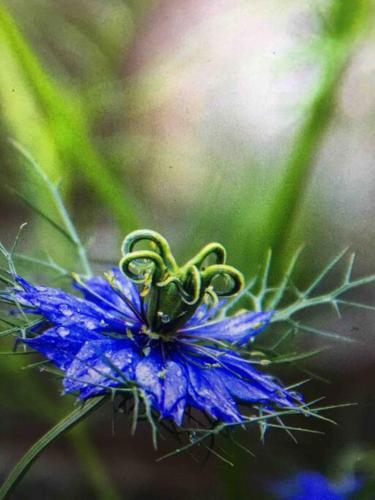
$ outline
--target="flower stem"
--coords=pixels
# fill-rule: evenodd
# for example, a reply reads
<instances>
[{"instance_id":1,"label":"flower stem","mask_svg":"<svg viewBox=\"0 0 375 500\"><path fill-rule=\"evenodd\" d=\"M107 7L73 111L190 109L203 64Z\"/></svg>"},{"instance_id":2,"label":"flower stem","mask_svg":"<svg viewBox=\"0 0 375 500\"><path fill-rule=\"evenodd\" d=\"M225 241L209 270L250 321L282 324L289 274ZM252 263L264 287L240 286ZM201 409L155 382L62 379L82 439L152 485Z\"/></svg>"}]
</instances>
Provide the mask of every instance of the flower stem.
<instances>
[{"instance_id":1,"label":"flower stem","mask_svg":"<svg viewBox=\"0 0 375 500\"><path fill-rule=\"evenodd\" d=\"M39 456L50 444L72 428L91 413L98 408L107 400L106 395L90 400L83 406L73 411L52 428L35 443L30 448L12 470L0 489L0 500L4 500L14 489L34 462Z\"/></svg>"},{"instance_id":2,"label":"flower stem","mask_svg":"<svg viewBox=\"0 0 375 500\"><path fill-rule=\"evenodd\" d=\"M323 61L320 81L311 99L310 108L292 146L290 154L283 167L284 175L270 211L270 217L267 246L272 248L276 255L280 255L285 251L305 190L314 163L336 111L336 102L339 90L348 64L356 46L360 34L364 31L366 15L369 8L367 0L361 0L349 4L339 1L332 1L325 20L326 27L323 31L322 41L326 47Z\"/></svg>"},{"instance_id":3,"label":"flower stem","mask_svg":"<svg viewBox=\"0 0 375 500\"><path fill-rule=\"evenodd\" d=\"M92 273L86 250L82 243L76 228L65 206L62 198L60 194L58 185L52 182L52 181L33 157L23 146L15 141L11 141L13 145L41 178L51 195L54 201L56 208L61 219L64 224L64 229L68 237L72 242L76 248L77 253L84 273L86 277L91 277Z\"/></svg>"},{"instance_id":4,"label":"flower stem","mask_svg":"<svg viewBox=\"0 0 375 500\"><path fill-rule=\"evenodd\" d=\"M80 464L95 489L95 495L98 500L120 500L120 497L105 469L104 465L101 461L91 441L87 428L81 424L79 428L76 428L70 432L68 436L77 456L80 460Z\"/></svg>"},{"instance_id":5,"label":"flower stem","mask_svg":"<svg viewBox=\"0 0 375 500\"><path fill-rule=\"evenodd\" d=\"M33 150L39 161L55 174L69 175L69 164L76 167L74 174L77 178L83 176L95 191L98 197L116 218L120 226L126 231L137 226L137 219L131 202L128 202L122 187L123 183L108 166L94 145L88 116L85 110L87 106L84 99L80 97L74 88L66 88L56 82L41 64L38 56L22 33L5 3L0 2L0 32L2 55L2 62L7 71L2 71L0 82L0 96L5 111L1 113L6 119L6 125L10 133ZM9 99L9 85L16 86L22 94L22 99Z\"/></svg>"}]
</instances>

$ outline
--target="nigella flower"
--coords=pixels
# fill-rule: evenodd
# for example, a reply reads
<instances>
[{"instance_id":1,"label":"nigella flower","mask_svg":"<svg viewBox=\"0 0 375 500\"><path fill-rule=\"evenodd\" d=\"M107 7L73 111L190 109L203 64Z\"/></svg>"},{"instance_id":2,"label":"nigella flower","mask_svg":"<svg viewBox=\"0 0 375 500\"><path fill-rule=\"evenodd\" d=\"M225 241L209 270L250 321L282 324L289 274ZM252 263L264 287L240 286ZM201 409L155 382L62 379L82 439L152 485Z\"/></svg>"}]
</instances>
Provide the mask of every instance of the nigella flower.
<instances>
[{"instance_id":1,"label":"nigella flower","mask_svg":"<svg viewBox=\"0 0 375 500\"><path fill-rule=\"evenodd\" d=\"M84 297L79 297L56 288L36 286L17 276L15 288L2 294L7 300L40 319L30 330L33 335L20 340L45 356L64 373L63 385L65 393L75 393L82 400L131 386L139 388L162 419L171 419L180 427L189 408L196 408L215 421L234 423L244 421L243 405L261 405L266 408L294 408L301 404L300 397L284 388L275 378L256 369L253 363L241 355L241 349L267 326L271 318L272 312L247 312L218 320L223 300L241 289L243 282L242 275L234 268L225 264L225 251L221 245L215 243L208 245L195 257L182 267L177 266L165 239L153 231L135 231L125 239L120 267L103 277L95 276L85 281L76 276L75 286ZM134 250L134 246L143 239L151 242L154 250ZM206 264L211 259L216 260L214 264Z\"/></svg>"},{"instance_id":2,"label":"nigella flower","mask_svg":"<svg viewBox=\"0 0 375 500\"><path fill-rule=\"evenodd\" d=\"M275 498L279 500L311 500L315 499L324 500L347 500L362 487L362 482L359 478L353 475L348 475L338 482L334 482L329 480L321 473L314 471L302 471L295 475L274 485Z\"/></svg>"}]
</instances>

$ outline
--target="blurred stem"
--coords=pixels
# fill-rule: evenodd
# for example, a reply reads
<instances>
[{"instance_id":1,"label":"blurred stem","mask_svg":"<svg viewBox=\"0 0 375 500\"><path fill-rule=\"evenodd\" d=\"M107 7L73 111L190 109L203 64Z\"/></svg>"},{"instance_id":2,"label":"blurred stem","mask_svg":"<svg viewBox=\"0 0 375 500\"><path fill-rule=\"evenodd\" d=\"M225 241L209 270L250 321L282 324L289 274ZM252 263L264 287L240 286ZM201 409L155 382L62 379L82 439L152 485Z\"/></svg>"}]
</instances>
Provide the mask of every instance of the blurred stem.
<instances>
[{"instance_id":1,"label":"blurred stem","mask_svg":"<svg viewBox=\"0 0 375 500\"><path fill-rule=\"evenodd\" d=\"M220 467L220 476L222 480L224 495L228 500L238 499L239 500L244 499L248 500L253 498L246 482L244 479L248 473L248 457L243 456L234 445L230 446L228 443L228 452L233 456L238 457L238 462L236 462L232 468L223 463Z\"/></svg>"},{"instance_id":2,"label":"blurred stem","mask_svg":"<svg viewBox=\"0 0 375 500\"><path fill-rule=\"evenodd\" d=\"M31 446L12 470L0 489L0 500L5 499L14 489L34 462L46 448L63 434L70 430L105 402L105 396L92 399L82 407L75 410L59 422ZM85 440L81 443L85 446ZM84 447L83 452L87 451ZM82 441L83 435L80 436Z\"/></svg>"},{"instance_id":3,"label":"blurred stem","mask_svg":"<svg viewBox=\"0 0 375 500\"><path fill-rule=\"evenodd\" d=\"M67 437L75 450L76 455L80 460L81 466L84 470L87 478L89 478L91 486L93 486L98 500L120 500L121 497L114 488L113 483L108 475L105 467L99 457L96 449L93 445L89 437L87 424L82 423L79 428L75 428Z\"/></svg>"},{"instance_id":4,"label":"blurred stem","mask_svg":"<svg viewBox=\"0 0 375 500\"><path fill-rule=\"evenodd\" d=\"M84 273L87 278L92 277L92 272L86 250L74 225L62 199L58 185L53 183L43 169L26 149L18 143L13 141L14 147L18 150L33 169L41 178L46 188L50 193L56 207L58 213L65 227L68 236L74 244Z\"/></svg>"},{"instance_id":5,"label":"blurred stem","mask_svg":"<svg viewBox=\"0 0 375 500\"><path fill-rule=\"evenodd\" d=\"M13 403L15 408L21 408L32 413L36 418L41 419L49 424L61 418L61 413L69 411L69 404L67 400L63 400L62 405L57 405L42 389L37 380L29 376L26 376L22 369L24 362L20 360L4 357L1 364L0 369L1 378L3 382L8 379L6 383L14 398L7 398L8 404ZM85 475L87 481L91 486L95 492L96 497L100 500L114 500L120 498L113 486L104 466L101 461L97 451L91 442L88 431L88 426L86 422L82 422L79 427L67 435L71 445L73 447L81 468Z\"/></svg>"},{"instance_id":6,"label":"blurred stem","mask_svg":"<svg viewBox=\"0 0 375 500\"><path fill-rule=\"evenodd\" d=\"M289 155L283 167L284 174L270 210L270 218L265 230L264 246L271 248L280 265L283 259L290 235L300 204L303 199L304 190L313 165L336 109L336 100L345 69L352 54L360 32L366 27L369 16L370 2L366 0L347 1L341 0L336 0L331 2L330 6L324 20L322 43L326 50L322 55L323 59L321 77L311 101L310 107L296 136ZM243 483L242 466L245 465L241 461L241 467L226 471L226 482L230 487L226 496L228 500L233 498L231 491L235 491L237 500L248 499L248 493L241 490Z\"/></svg>"},{"instance_id":7,"label":"blurred stem","mask_svg":"<svg viewBox=\"0 0 375 500\"><path fill-rule=\"evenodd\" d=\"M1 49L16 68L17 76L23 80L23 90L39 115L43 122L50 149L58 162L64 166L64 173L68 167L77 170L71 172L73 179L83 174L100 199L111 211L124 231L128 232L137 226L137 220L131 205L124 195L121 179L117 179L94 148L89 125L85 114L85 110L79 96L61 89L47 74L32 51L3 3L0 1L0 36L3 45ZM6 110L8 128L17 139L28 147L40 162L44 164L38 156L38 151L33 150L33 145L23 140L24 131L17 116L13 113ZM16 88L19 79L12 82L4 82L1 90L3 97L4 107L11 106L15 99L11 97ZM33 127L32 118L30 114L23 117L24 121L23 127ZM17 101L17 107L21 104Z\"/></svg>"},{"instance_id":8,"label":"blurred stem","mask_svg":"<svg viewBox=\"0 0 375 500\"><path fill-rule=\"evenodd\" d=\"M352 54L359 29L363 29L365 16L368 12L369 4L367 0L359 0L355 2L349 2L339 0L332 2L324 23L325 36L322 41L325 50L321 78L311 102L310 107L293 143L290 154L283 168L283 177L271 208L267 234L268 238L267 244L275 251L275 255L281 257L286 247L299 208L304 194L306 184L328 128L334 116L336 108L336 100L345 69Z\"/></svg>"},{"instance_id":9,"label":"blurred stem","mask_svg":"<svg viewBox=\"0 0 375 500\"><path fill-rule=\"evenodd\" d=\"M0 94L2 102L2 116L11 134L32 150L35 156L44 167L54 182L62 175L66 183L69 172L66 167L76 168L71 174L72 180L79 178L82 172L104 203L108 206L124 229L129 230L136 226L136 219L123 194L119 180L115 178L92 146L89 127L79 98L62 91L48 76L31 50L2 2L0 2L0 54L3 66L0 79ZM110 480L106 478L105 472L88 439L87 433L81 429L70 437L82 462L83 469L96 490L99 498L116 498L112 488L108 497ZM28 394L34 394L31 411L35 412L38 407L41 411L38 416L43 415L50 420L55 420L57 413L57 406L50 400L33 380L28 378ZM15 386L14 397L18 396L20 388L24 389L25 377L20 377L14 373L12 379L3 363L1 367L3 384L19 382L21 387ZM35 196L40 204L42 197L46 207L51 208L43 193L38 192ZM26 397L21 404L25 406Z\"/></svg>"}]
</instances>

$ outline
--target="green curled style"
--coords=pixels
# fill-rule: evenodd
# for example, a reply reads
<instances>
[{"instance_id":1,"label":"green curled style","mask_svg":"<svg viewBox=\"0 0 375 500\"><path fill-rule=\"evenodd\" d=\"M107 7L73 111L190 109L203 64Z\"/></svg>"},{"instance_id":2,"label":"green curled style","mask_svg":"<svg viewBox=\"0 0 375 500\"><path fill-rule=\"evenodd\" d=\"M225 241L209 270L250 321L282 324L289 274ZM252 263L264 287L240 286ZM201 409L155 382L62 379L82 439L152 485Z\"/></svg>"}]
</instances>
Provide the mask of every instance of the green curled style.
<instances>
[{"instance_id":1,"label":"green curled style","mask_svg":"<svg viewBox=\"0 0 375 500\"><path fill-rule=\"evenodd\" d=\"M203 300L207 299L215 305L218 301L218 297L228 297L237 293L241 290L244 284L242 274L233 267L226 264L226 252L223 246L215 242L207 245L183 266L179 267L173 256L169 245L165 238L154 231L148 230L139 230L133 232L126 237L122 246L123 257L119 265L121 272L142 287L141 294L147 304L146 312L148 327L153 331L165 332L169 334L175 331L192 316ZM136 245L141 242L145 242L152 245L149 250L135 250ZM219 277L224 278L223 287L217 287L214 281Z\"/></svg>"},{"instance_id":2,"label":"green curled style","mask_svg":"<svg viewBox=\"0 0 375 500\"><path fill-rule=\"evenodd\" d=\"M150 230L137 230L129 234L124 240L122 246L122 252L124 256L125 256L132 252L136 244L142 241L147 241L153 243L157 248L157 250L166 267L171 271L175 272L178 268L177 264L173 256L169 245L166 239L158 233L154 231Z\"/></svg>"},{"instance_id":3,"label":"green curled style","mask_svg":"<svg viewBox=\"0 0 375 500\"><path fill-rule=\"evenodd\" d=\"M214 290L212 286L210 286L206 288L205 292L206 298L207 296L209 300L212 307L216 307L218 305L219 301L218 297Z\"/></svg>"},{"instance_id":4,"label":"green curled style","mask_svg":"<svg viewBox=\"0 0 375 500\"><path fill-rule=\"evenodd\" d=\"M161 288L166 287L171 284L174 283L178 291L183 302L188 305L194 305L199 301L201 297L202 285L201 276L199 271L196 266L188 266L183 279L177 276L170 276L164 281L157 283L157 286Z\"/></svg>"},{"instance_id":5,"label":"green curled style","mask_svg":"<svg viewBox=\"0 0 375 500\"><path fill-rule=\"evenodd\" d=\"M197 267L193 265L188 267L186 274L184 283L178 286L178 289L181 295L182 300L188 305L192 305L196 304L201 299L202 291L202 284L201 275Z\"/></svg>"},{"instance_id":6,"label":"green curled style","mask_svg":"<svg viewBox=\"0 0 375 500\"><path fill-rule=\"evenodd\" d=\"M213 286L213 280L219 277L229 278L231 286L226 290L222 290L220 291L214 290L217 296L224 297L228 297L237 294L244 286L244 279L242 274L235 268L231 266L227 265L212 265L201 271L202 281L205 287Z\"/></svg>"},{"instance_id":7,"label":"green curled style","mask_svg":"<svg viewBox=\"0 0 375 500\"><path fill-rule=\"evenodd\" d=\"M146 250L132 252L124 256L119 263L120 270L133 281L137 283L144 283L151 274L153 283L158 282L163 276L166 270L166 267L163 260L160 255L155 252Z\"/></svg>"},{"instance_id":8,"label":"green curled style","mask_svg":"<svg viewBox=\"0 0 375 500\"><path fill-rule=\"evenodd\" d=\"M199 270L205 260L212 255L214 255L216 259L216 264L225 264L226 260L226 251L224 247L218 243L210 243L203 248L196 256L189 261L189 264L196 266Z\"/></svg>"}]
</instances>

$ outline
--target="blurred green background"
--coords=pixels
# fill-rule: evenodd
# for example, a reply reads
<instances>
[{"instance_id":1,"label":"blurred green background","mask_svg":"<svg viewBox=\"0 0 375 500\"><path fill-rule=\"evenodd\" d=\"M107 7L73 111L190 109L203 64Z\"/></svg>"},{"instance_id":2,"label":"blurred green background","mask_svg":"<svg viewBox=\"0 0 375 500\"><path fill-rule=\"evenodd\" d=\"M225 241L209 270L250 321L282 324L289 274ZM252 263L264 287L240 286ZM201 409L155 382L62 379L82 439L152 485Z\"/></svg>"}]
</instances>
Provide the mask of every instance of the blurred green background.
<instances>
[{"instance_id":1,"label":"blurred green background","mask_svg":"<svg viewBox=\"0 0 375 500\"><path fill-rule=\"evenodd\" d=\"M51 199L8 141L15 138L31 152L54 181L60 180L64 196L94 261L117 261L122 237L136 227L149 227L165 234L182 260L205 243L215 239L226 245L231 263L240 267L249 278L257 270L269 246L274 250L274 277L279 276L288 257L303 241L306 245L298 278L302 285L324 262L348 245L358 254L358 274L374 270L375 204L374 140L375 120L375 22L373 0L327 0L300 2L293 0L105 0L1 0L0 5L0 185L1 241L10 245L22 223L28 221L19 245L33 257L52 258L73 271L76 264L64 239L5 187L13 186L41 210L54 216ZM120 498L134 499L263 498L261 491L269 478L289 473L300 466L337 472L355 462L374 445L375 400L372 392L375 352L373 315L360 310L339 322L333 317L324 317L325 324L345 335L355 331L359 341L357 345L337 345L309 365L332 383L312 382L311 397L326 395L329 402L358 401L361 407L337 411L338 428L324 427L326 437L302 436L298 447L277 433L262 447L255 432L245 438L258 457L236 456L238 466L232 470L214 460L203 466L187 455L156 465L147 428L130 438L126 419L117 418L115 436L112 435L110 409L92 419L93 445L84 429L69 439L74 451L63 440L41 459L21 485L17 498ZM72 405L71 399L59 399L55 382L35 371L18 369L26 363L18 358L0 358L1 415L0 422L0 474L5 473L27 446ZM47 270L18 263L36 279L43 281ZM375 293L363 289L361 299L370 303ZM319 339L305 339L315 346Z\"/></svg>"}]
</instances>

